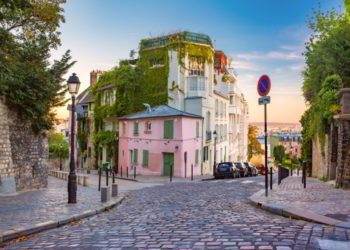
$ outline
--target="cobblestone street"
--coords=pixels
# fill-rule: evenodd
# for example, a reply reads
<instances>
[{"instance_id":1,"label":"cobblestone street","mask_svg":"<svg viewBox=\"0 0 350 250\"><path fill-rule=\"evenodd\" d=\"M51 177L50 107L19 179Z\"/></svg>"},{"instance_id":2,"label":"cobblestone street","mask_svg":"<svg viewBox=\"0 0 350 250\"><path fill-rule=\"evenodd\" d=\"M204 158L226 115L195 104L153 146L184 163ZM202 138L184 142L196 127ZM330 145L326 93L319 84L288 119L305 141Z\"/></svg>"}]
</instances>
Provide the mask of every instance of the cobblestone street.
<instances>
[{"instance_id":1,"label":"cobblestone street","mask_svg":"<svg viewBox=\"0 0 350 250\"><path fill-rule=\"evenodd\" d=\"M62 249L70 248L75 249L128 249L135 248L148 249L152 248L203 249L276 249L280 250L295 249L319 249L318 239L349 240L350 230L332 227L285 218L254 207L248 203L248 197L263 187L263 176L243 179L213 181L194 183L173 183L130 192L128 198L119 206L111 211L84 220L79 223L47 231L33 236L22 242L9 242L5 248L12 249L30 249L34 248L43 249L49 248Z\"/></svg>"}]
</instances>

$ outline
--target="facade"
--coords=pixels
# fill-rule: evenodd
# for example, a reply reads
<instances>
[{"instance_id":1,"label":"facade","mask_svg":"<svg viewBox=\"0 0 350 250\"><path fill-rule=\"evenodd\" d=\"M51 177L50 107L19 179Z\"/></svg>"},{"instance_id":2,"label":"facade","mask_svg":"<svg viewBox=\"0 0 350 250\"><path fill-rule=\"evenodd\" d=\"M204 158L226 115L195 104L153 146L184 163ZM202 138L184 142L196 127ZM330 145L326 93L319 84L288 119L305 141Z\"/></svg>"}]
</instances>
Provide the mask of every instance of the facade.
<instances>
[{"instance_id":1,"label":"facade","mask_svg":"<svg viewBox=\"0 0 350 250\"><path fill-rule=\"evenodd\" d=\"M201 149L199 153L201 168L204 174L212 174L214 162L227 161L246 161L248 144L248 104L238 86L237 75L231 65L231 60L224 52L215 50L209 36L190 32L181 32L172 35L140 40L139 59L127 60L133 66L138 60L148 65L147 76L159 85L160 92L154 89L156 95L160 94L161 101L151 100L157 105L162 104L178 110L199 116L204 118L201 128ZM97 127L90 121L85 143L80 143L80 154L87 157L80 166L87 168L93 168L105 162L110 162L117 167L120 150L116 150L112 156L109 152L108 147L102 146L96 149L92 144L93 140L91 135L108 131L117 134L118 129L118 118L110 117ZM113 105L118 101L115 97L112 86L103 86L99 91L101 96L100 101L109 100L103 106ZM97 100L93 100L87 106L82 96L78 103L84 107L86 117L80 120L93 120L93 107L90 112L90 107L95 105ZM93 71L91 75L92 83L99 77L95 76L101 71ZM84 163L90 159L92 163ZM80 129L85 126L77 125Z\"/></svg>"},{"instance_id":2,"label":"facade","mask_svg":"<svg viewBox=\"0 0 350 250\"><path fill-rule=\"evenodd\" d=\"M204 117L203 136L203 145L202 156L204 173L211 174L214 162L214 154L216 150L216 162L227 161L247 161L248 135L248 105L238 86L237 79L237 75L231 65L231 59L226 56L223 51L215 51L210 38L205 35L187 32L156 38L141 40L142 50L154 50L154 53L161 49L168 48L168 65L157 64L157 67L169 66L168 85L168 94L169 98L168 105L177 109ZM182 55L181 50L173 49L171 45L173 36L181 37L179 42L185 44L189 43L198 50L211 51L211 58L205 58L206 53L193 55L189 52ZM174 85L178 87L174 91ZM217 138L214 137L216 133Z\"/></svg>"},{"instance_id":3,"label":"facade","mask_svg":"<svg viewBox=\"0 0 350 250\"><path fill-rule=\"evenodd\" d=\"M193 175L200 175L202 171L201 166L200 153L202 145L202 117L178 110L165 105L161 105L153 108L150 107L145 111L123 117L119 119L119 158L118 171L126 174L127 168L130 173L136 167L137 174L146 175L160 175L169 176L172 169L174 177L187 177L191 175L191 167L193 164Z\"/></svg>"}]
</instances>

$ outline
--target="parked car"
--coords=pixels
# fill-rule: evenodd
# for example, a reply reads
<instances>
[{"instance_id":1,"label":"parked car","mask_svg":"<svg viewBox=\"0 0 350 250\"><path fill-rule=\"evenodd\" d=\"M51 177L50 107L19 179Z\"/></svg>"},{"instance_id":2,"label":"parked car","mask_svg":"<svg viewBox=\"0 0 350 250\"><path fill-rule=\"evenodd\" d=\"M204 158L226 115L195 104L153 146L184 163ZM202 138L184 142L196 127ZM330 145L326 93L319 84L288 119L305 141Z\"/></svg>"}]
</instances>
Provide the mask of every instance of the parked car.
<instances>
[{"instance_id":1,"label":"parked car","mask_svg":"<svg viewBox=\"0 0 350 250\"><path fill-rule=\"evenodd\" d=\"M248 176L248 170L245 166L243 162L236 162L234 163L237 168L239 169L240 175L242 177Z\"/></svg>"},{"instance_id":2,"label":"parked car","mask_svg":"<svg viewBox=\"0 0 350 250\"><path fill-rule=\"evenodd\" d=\"M215 179L228 177L231 178L238 178L239 176L240 175L238 170L233 163L229 162L222 162L224 163L219 163L215 169L214 177Z\"/></svg>"},{"instance_id":3,"label":"parked car","mask_svg":"<svg viewBox=\"0 0 350 250\"><path fill-rule=\"evenodd\" d=\"M248 162L244 162L244 166L248 169L248 174L246 175L251 176L256 176L258 175L258 171L256 167L250 163Z\"/></svg>"}]
</instances>

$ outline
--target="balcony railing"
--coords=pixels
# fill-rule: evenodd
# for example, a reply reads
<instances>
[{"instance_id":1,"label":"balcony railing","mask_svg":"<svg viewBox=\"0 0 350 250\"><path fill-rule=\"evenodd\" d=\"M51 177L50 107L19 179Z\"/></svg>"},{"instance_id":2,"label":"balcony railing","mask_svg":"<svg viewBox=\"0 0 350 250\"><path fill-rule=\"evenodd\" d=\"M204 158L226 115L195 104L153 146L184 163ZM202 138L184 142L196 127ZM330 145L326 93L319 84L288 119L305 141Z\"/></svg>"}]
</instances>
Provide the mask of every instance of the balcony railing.
<instances>
[{"instance_id":1,"label":"balcony railing","mask_svg":"<svg viewBox=\"0 0 350 250\"><path fill-rule=\"evenodd\" d=\"M200 96L205 97L207 93L207 85L208 87L207 81L208 83L207 77L201 76L190 76L188 77L187 78L187 97L189 97Z\"/></svg>"}]
</instances>

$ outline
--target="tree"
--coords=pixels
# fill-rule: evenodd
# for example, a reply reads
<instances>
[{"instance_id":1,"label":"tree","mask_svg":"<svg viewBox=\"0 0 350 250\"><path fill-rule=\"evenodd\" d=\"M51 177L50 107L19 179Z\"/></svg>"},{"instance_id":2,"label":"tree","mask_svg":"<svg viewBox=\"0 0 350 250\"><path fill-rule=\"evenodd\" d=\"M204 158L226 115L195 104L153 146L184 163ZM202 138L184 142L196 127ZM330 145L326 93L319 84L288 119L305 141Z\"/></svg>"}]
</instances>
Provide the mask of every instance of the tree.
<instances>
[{"instance_id":1,"label":"tree","mask_svg":"<svg viewBox=\"0 0 350 250\"><path fill-rule=\"evenodd\" d=\"M50 133L48 137L49 149L49 153L51 158L57 159L57 157L60 161L60 170L62 170L62 159L64 159L68 158L69 150L69 144L68 142L64 140L64 136L62 134L58 133Z\"/></svg>"},{"instance_id":2,"label":"tree","mask_svg":"<svg viewBox=\"0 0 350 250\"><path fill-rule=\"evenodd\" d=\"M248 159L250 159L255 155L263 154L264 152L264 151L261 147L261 145L257 139L258 133L258 129L257 127L253 125L249 125L248 130Z\"/></svg>"},{"instance_id":3,"label":"tree","mask_svg":"<svg viewBox=\"0 0 350 250\"><path fill-rule=\"evenodd\" d=\"M11 109L25 118L31 121L33 129L37 132L49 129L53 126L55 115L52 110L56 107L64 103L64 98L67 88L61 84L63 80L62 77L73 64L69 51L64 54L60 60L56 60L51 64L49 63L50 53L50 49L56 49L60 44L59 33L58 29L61 22L64 22L63 11L61 4L65 1L59 0L44 1L42 0L0 0L0 92L0 96L4 96L7 104Z\"/></svg>"},{"instance_id":4,"label":"tree","mask_svg":"<svg viewBox=\"0 0 350 250\"><path fill-rule=\"evenodd\" d=\"M281 145L276 146L273 150L273 154L274 158L277 163L282 163L286 155L285 152L285 148Z\"/></svg>"}]
</instances>

